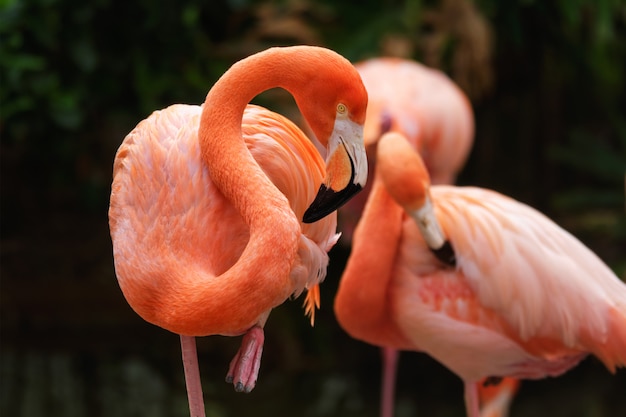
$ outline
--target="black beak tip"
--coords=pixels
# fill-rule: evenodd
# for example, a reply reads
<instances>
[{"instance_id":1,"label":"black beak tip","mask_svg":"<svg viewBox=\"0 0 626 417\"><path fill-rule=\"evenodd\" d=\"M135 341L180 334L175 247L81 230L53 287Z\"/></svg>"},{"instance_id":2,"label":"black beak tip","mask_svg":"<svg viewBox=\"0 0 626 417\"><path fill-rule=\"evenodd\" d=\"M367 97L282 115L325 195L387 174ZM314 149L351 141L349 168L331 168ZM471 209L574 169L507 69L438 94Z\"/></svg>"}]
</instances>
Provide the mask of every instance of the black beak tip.
<instances>
[{"instance_id":1,"label":"black beak tip","mask_svg":"<svg viewBox=\"0 0 626 417\"><path fill-rule=\"evenodd\" d=\"M451 267L456 267L456 255L454 250L452 246L449 241L445 241L444 245L438 249L430 249L438 259L445 264Z\"/></svg>"},{"instance_id":2,"label":"black beak tip","mask_svg":"<svg viewBox=\"0 0 626 417\"><path fill-rule=\"evenodd\" d=\"M347 187L337 192L329 188L322 184L316 197L304 214L303 219L303 223L313 223L325 217L341 207L355 195L362 190L361 185L352 183L350 183Z\"/></svg>"}]
</instances>

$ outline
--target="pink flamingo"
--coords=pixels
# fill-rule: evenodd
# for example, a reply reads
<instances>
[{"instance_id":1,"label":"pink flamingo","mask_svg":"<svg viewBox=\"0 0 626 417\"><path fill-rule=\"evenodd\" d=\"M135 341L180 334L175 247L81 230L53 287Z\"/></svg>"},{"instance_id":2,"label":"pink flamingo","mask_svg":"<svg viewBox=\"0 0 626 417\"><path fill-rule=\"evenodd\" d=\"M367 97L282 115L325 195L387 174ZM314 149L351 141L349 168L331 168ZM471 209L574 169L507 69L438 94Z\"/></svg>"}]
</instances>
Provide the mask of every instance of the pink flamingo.
<instances>
[{"instance_id":1,"label":"pink flamingo","mask_svg":"<svg viewBox=\"0 0 626 417\"><path fill-rule=\"evenodd\" d=\"M335 210L365 185L367 169L362 133L368 96L356 70L347 60L326 48L302 46L270 49L235 63L209 91L203 106L175 105L152 114L127 136L116 154L109 217L116 271L120 287L132 308L146 321L180 334L191 416L205 416L194 337L209 335L244 335L242 345L230 365L227 377L237 391L251 392L256 383L264 340L263 329L272 308L307 289L306 312L312 316L319 303L318 284L324 279L328 262L327 252L337 240ZM290 91L321 144L327 148L326 166L314 146L292 122L267 110L246 104L258 94L276 86Z\"/></svg>"},{"instance_id":2,"label":"pink flamingo","mask_svg":"<svg viewBox=\"0 0 626 417\"><path fill-rule=\"evenodd\" d=\"M339 220L345 243L351 242L352 233L367 201L375 170L376 162L373 155L381 134L390 129L402 132L424 159L433 183L438 184L452 184L465 163L472 147L474 136L474 119L471 104L461 89L442 72L425 66L417 62L398 58L374 58L355 64L368 91L369 99L364 130L364 139L368 153L369 179L365 190L347 203L339 212ZM382 351L383 367L381 417L392 417L394 412L395 384L399 351L383 344ZM493 416L505 417L508 413L509 404L519 382L509 380L500 385L480 386L483 407ZM500 389L501 393L497 395L492 392Z\"/></svg>"},{"instance_id":3,"label":"pink flamingo","mask_svg":"<svg viewBox=\"0 0 626 417\"><path fill-rule=\"evenodd\" d=\"M378 172L363 216L355 232L352 252L340 284L335 309L339 322L353 337L374 344L386 344L397 349L424 351L461 377L465 384L465 399L468 416L479 417L478 383L485 378L506 377L534 379L560 375L576 365L588 354L596 355L611 371L626 364L626 287L604 263L578 240L536 210L493 191L473 187L431 186L427 170L419 155L400 133L390 132L379 141L377 152Z\"/></svg>"}]
</instances>

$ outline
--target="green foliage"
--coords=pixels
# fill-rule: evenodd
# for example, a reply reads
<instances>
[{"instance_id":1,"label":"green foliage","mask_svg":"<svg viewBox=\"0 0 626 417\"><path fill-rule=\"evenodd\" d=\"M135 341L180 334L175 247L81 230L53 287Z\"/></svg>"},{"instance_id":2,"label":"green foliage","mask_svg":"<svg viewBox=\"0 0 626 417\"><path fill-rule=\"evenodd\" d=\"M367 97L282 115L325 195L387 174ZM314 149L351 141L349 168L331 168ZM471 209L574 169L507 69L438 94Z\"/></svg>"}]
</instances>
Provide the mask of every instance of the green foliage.
<instances>
[{"instance_id":1,"label":"green foliage","mask_svg":"<svg viewBox=\"0 0 626 417\"><path fill-rule=\"evenodd\" d=\"M46 0L21 1L15 0L4 7L0 21L0 32L7 41L2 43L3 76L6 88L2 89L3 121L13 117L21 125L16 133L34 128L30 122L35 114L53 127L73 131L84 129L90 122L89 118L110 108L121 108L126 111L147 113L170 101L203 97L194 87L204 91L225 65L212 70L209 64L207 49L210 44L198 23L200 1L181 5L176 2L168 2L157 8L150 2L132 2L126 5L116 4L107 0L86 3L82 2ZM197 73L204 74L199 80Z\"/></svg>"},{"instance_id":2,"label":"green foliage","mask_svg":"<svg viewBox=\"0 0 626 417\"><path fill-rule=\"evenodd\" d=\"M0 125L3 147L19 161L14 162L24 181L44 192L60 187L78 204L100 209L106 204L111 158L126 132L152 111L176 102L200 103L211 85L235 60L273 44L320 42L355 60L388 52L389 40L404 46L408 56L445 69L469 92L482 89L485 99L477 104L477 155L487 154L481 143L498 143L497 159L479 161L492 167L488 176L468 165L467 179L488 186L501 186L489 178L502 167L514 166L517 158L526 166L539 164L536 174L527 172L518 178L499 177L514 195L537 192L553 196L554 210L568 210L567 200L580 207L619 198L586 194L567 198L582 188L569 180L590 182L580 174L596 166L594 187L605 181L616 186L624 150L618 137L620 109L626 108L624 77L626 70L625 4L615 0L586 0L547 2L524 0L506 2L477 0L477 11L470 1L368 0L363 2L226 0L208 3L200 0L161 2L158 7L146 0L125 3L102 0L87 3L74 0L4 0L0 6ZM532 187L551 166L567 160L566 176L551 171L550 189ZM545 196L531 194L525 198L543 209L551 209ZM483 113L500 136L489 138L480 122ZM484 25L489 26L494 38L471 38ZM28 168L34 163L49 173L44 178L34 177ZM501 105L507 100L525 104L526 110ZM468 58L483 53L486 58L477 63L468 63ZM609 178L600 172L613 167Z\"/></svg>"},{"instance_id":3,"label":"green foliage","mask_svg":"<svg viewBox=\"0 0 626 417\"><path fill-rule=\"evenodd\" d=\"M101 0L91 2L48 0L15 0L2 5L0 15L0 54L2 87L0 91L0 121L3 145L15 159L12 163L24 172L22 179L40 193L63 193L69 202L101 210L106 203L112 152L132 126L154 110L176 102L201 102L209 87L228 65L226 59L217 60L208 51L213 45L202 27L215 23L216 17L208 16L204 8L203 22L199 22L201 9L205 2L165 2L159 7L148 1L123 3ZM42 178L29 169L34 165L48 174Z\"/></svg>"}]
</instances>

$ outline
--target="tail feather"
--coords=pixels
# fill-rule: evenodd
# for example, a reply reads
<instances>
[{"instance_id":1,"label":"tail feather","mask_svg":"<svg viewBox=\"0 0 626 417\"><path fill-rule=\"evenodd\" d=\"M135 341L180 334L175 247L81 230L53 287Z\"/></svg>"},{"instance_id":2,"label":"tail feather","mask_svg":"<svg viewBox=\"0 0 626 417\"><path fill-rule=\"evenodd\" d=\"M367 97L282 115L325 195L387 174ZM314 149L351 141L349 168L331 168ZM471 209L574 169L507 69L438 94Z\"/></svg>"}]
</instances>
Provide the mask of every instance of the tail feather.
<instances>
[{"instance_id":1,"label":"tail feather","mask_svg":"<svg viewBox=\"0 0 626 417\"><path fill-rule=\"evenodd\" d=\"M608 331L603 340L598 340L590 332L583 335L582 340L584 346L592 353L599 358L612 373L616 372L616 368L626 366L626 312L612 306L608 311L607 326Z\"/></svg>"},{"instance_id":2,"label":"tail feather","mask_svg":"<svg viewBox=\"0 0 626 417\"><path fill-rule=\"evenodd\" d=\"M609 312L609 333L605 351L603 353L600 357L610 371L614 373L616 367L626 367L626 311L621 311L616 308L612 308Z\"/></svg>"},{"instance_id":3,"label":"tail feather","mask_svg":"<svg viewBox=\"0 0 626 417\"><path fill-rule=\"evenodd\" d=\"M319 286L320 285L316 284L307 290L307 292L303 306L305 310L305 315L310 317L311 326L314 326L315 314L316 309L319 309L320 305L320 293Z\"/></svg>"}]
</instances>

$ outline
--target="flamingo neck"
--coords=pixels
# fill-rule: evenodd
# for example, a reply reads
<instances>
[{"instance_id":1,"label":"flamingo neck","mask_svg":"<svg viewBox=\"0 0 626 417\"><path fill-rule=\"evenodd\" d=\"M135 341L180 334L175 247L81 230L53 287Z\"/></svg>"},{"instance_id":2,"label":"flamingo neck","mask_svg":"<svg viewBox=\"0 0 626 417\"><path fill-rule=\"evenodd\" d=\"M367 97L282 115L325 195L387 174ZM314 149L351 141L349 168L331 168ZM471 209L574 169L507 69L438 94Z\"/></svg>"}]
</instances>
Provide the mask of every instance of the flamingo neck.
<instances>
[{"instance_id":1,"label":"flamingo neck","mask_svg":"<svg viewBox=\"0 0 626 417\"><path fill-rule=\"evenodd\" d=\"M247 224L251 227L260 226L275 227L266 216L271 216L271 211L284 212L290 208L287 199L280 193L263 172L251 155L242 138L241 126L243 113L248 103L257 95L264 91L278 87L283 88L291 93L300 107L312 93L306 89L313 73L328 72L329 59L338 59L322 48L301 46L286 48L272 48L237 62L220 78L209 92L204 103L199 129L199 139L203 159L213 181L220 190L240 211Z\"/></svg>"},{"instance_id":2,"label":"flamingo neck","mask_svg":"<svg viewBox=\"0 0 626 417\"><path fill-rule=\"evenodd\" d=\"M288 199L274 185L251 155L242 136L242 119L247 103L259 93L273 87L283 87L295 95L299 93L298 85L303 85L302 76L293 65L295 59L306 56L306 48L292 49L289 53L280 48L266 51L238 62L222 76L210 91L203 106L198 135L203 161L215 186L241 215L250 230L248 243L238 261L228 270L216 277L194 276L182 270L176 279L177 290L176 301L164 320L165 328L186 335L235 334L243 332L267 315L272 308L284 302L294 291L294 284L290 276L301 238L301 226L290 206Z\"/></svg>"},{"instance_id":3,"label":"flamingo neck","mask_svg":"<svg viewBox=\"0 0 626 417\"><path fill-rule=\"evenodd\" d=\"M395 203L384 187L380 177L376 177L366 206L353 239L352 251L340 283L335 303L335 310L338 320L342 326L351 336L372 344L399 348L406 344L406 340L395 326L392 319L388 293L400 241L404 210Z\"/></svg>"}]
</instances>

